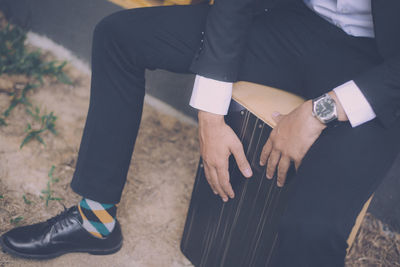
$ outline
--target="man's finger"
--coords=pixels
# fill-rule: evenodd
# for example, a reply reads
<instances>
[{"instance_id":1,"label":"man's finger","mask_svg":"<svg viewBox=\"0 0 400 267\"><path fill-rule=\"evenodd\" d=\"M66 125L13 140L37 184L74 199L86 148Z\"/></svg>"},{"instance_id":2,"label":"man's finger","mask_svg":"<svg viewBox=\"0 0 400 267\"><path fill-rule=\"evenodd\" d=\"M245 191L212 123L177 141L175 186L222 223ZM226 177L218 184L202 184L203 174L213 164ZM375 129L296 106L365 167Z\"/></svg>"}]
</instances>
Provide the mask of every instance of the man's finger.
<instances>
[{"instance_id":1,"label":"man's finger","mask_svg":"<svg viewBox=\"0 0 400 267\"><path fill-rule=\"evenodd\" d=\"M207 181L209 184L211 188L214 193L214 194L218 194L218 192L216 188L216 186L214 182L211 177L210 172L210 167L205 163L203 163L204 169L205 174Z\"/></svg>"},{"instance_id":2,"label":"man's finger","mask_svg":"<svg viewBox=\"0 0 400 267\"><path fill-rule=\"evenodd\" d=\"M294 162L296 171L298 171L299 168L301 164L302 160L295 160Z\"/></svg>"},{"instance_id":3,"label":"man's finger","mask_svg":"<svg viewBox=\"0 0 400 267\"><path fill-rule=\"evenodd\" d=\"M224 168L217 169L217 173L219 182L219 184L224 192L231 198L234 198L234 192L231 185L230 181L229 176L228 166L227 166Z\"/></svg>"},{"instance_id":4,"label":"man's finger","mask_svg":"<svg viewBox=\"0 0 400 267\"><path fill-rule=\"evenodd\" d=\"M263 166L265 165L272 150L272 142L269 137L263 148L260 157L260 165Z\"/></svg>"},{"instance_id":5,"label":"man's finger","mask_svg":"<svg viewBox=\"0 0 400 267\"><path fill-rule=\"evenodd\" d=\"M246 178L250 178L253 175L249 162L248 162L244 152L243 147L239 140L237 140L238 143L233 145L230 150L234 157L239 168L241 172Z\"/></svg>"},{"instance_id":6,"label":"man's finger","mask_svg":"<svg viewBox=\"0 0 400 267\"><path fill-rule=\"evenodd\" d=\"M272 151L269 156L268 160L267 169L267 177L268 179L272 179L276 169L276 167L279 161L280 157L280 152L276 150L272 150Z\"/></svg>"},{"instance_id":7,"label":"man's finger","mask_svg":"<svg viewBox=\"0 0 400 267\"><path fill-rule=\"evenodd\" d=\"M286 156L281 156L280 160L279 160L277 176L277 185L280 187L282 187L285 183L286 178L288 170L290 166L290 158Z\"/></svg>"},{"instance_id":8,"label":"man's finger","mask_svg":"<svg viewBox=\"0 0 400 267\"><path fill-rule=\"evenodd\" d=\"M211 178L215 187L217 192L224 202L226 202L228 201L228 197L227 195L222 188L219 182L217 172L215 168L211 167L209 171L210 171Z\"/></svg>"},{"instance_id":9,"label":"man's finger","mask_svg":"<svg viewBox=\"0 0 400 267\"><path fill-rule=\"evenodd\" d=\"M219 184L217 175L214 167L211 166L205 163L204 162L205 175L206 173L207 180L215 195L216 194L217 194L221 196L221 199L224 195L226 198L226 196L223 191Z\"/></svg>"}]
</instances>

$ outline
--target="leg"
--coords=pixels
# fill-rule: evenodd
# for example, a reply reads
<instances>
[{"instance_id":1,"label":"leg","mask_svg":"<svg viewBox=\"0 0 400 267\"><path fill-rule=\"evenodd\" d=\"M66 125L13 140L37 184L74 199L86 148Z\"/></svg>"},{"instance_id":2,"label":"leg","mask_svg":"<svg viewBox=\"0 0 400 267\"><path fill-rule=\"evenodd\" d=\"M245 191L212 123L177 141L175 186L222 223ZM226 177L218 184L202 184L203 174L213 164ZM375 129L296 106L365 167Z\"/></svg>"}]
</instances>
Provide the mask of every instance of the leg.
<instances>
[{"instance_id":1,"label":"leg","mask_svg":"<svg viewBox=\"0 0 400 267\"><path fill-rule=\"evenodd\" d=\"M145 68L154 69L159 68L179 72L188 72L189 65L199 44L208 6L202 5L146 8L121 11L103 19L96 27L93 38L92 61L92 78L90 104L86 123L82 139L75 173L71 185L73 190L84 197L104 203L118 203L124 186L141 117L145 85L144 74Z\"/></svg>"},{"instance_id":2,"label":"leg","mask_svg":"<svg viewBox=\"0 0 400 267\"><path fill-rule=\"evenodd\" d=\"M78 206L74 206L49 220L36 224L13 229L0 237L0 243L3 249L16 256L39 259L53 258L69 252L87 252L93 254L110 254L120 250L122 243L121 228L115 218L116 207L112 204L118 203L124 186L141 117L144 93L144 74L145 68L153 69L160 68L178 72L187 72L192 59L200 43L201 35L209 5L201 5L147 8L121 11L103 19L95 28L93 39L92 60L92 80L89 110L79 152L77 166L71 186L76 192L84 197Z\"/></svg>"},{"instance_id":3,"label":"leg","mask_svg":"<svg viewBox=\"0 0 400 267\"><path fill-rule=\"evenodd\" d=\"M370 197L387 173L400 149L398 142L398 135L400 131L400 126L398 125L392 129L383 129L376 120L354 128L349 125L342 125L324 132L305 157L294 181L294 191L282 220L279 235L279 243L277 257L278 266L332 266L343 266L347 246L346 242L357 216L366 200Z\"/></svg>"}]
</instances>

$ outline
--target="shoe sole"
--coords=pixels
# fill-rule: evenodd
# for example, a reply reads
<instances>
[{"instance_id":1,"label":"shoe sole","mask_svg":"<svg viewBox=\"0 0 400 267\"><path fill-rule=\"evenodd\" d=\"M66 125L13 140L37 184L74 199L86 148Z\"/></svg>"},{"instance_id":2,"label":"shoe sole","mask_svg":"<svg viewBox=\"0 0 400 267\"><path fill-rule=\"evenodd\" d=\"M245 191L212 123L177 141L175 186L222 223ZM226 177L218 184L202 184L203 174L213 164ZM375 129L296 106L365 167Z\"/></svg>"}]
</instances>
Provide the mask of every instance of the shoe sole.
<instances>
[{"instance_id":1,"label":"shoe sole","mask_svg":"<svg viewBox=\"0 0 400 267\"><path fill-rule=\"evenodd\" d=\"M72 250L55 253L51 254L43 255L28 254L19 252L13 249L6 245L3 239L3 235L0 238L0 245L2 248L3 252L10 254L10 255L22 258L30 259L43 260L51 259L70 253L88 253L92 255L108 255L113 254L117 252L121 249L122 245L122 239L121 241L118 245L117 247L111 249L103 250Z\"/></svg>"}]
</instances>

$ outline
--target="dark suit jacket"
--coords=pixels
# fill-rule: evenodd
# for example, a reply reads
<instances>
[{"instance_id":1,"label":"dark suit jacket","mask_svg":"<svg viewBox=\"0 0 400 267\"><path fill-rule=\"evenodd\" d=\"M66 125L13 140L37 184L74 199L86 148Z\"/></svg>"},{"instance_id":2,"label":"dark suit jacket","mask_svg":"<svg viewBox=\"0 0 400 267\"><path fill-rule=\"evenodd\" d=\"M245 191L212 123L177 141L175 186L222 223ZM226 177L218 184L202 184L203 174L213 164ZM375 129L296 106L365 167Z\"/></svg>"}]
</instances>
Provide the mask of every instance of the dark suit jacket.
<instances>
[{"instance_id":1,"label":"dark suit jacket","mask_svg":"<svg viewBox=\"0 0 400 267\"><path fill-rule=\"evenodd\" d=\"M219 80L232 82L236 82L239 62L245 43L247 30L257 9L272 7L278 1L266 0L215 0L214 4L210 9L207 20L202 44L194 58L191 67L192 71L203 76ZM372 0L372 11L376 43L383 60L380 64L353 79L364 94L376 113L379 120L387 127L394 123L400 123L400 0ZM283 1L294 1L292 0L279 0Z\"/></svg>"}]
</instances>

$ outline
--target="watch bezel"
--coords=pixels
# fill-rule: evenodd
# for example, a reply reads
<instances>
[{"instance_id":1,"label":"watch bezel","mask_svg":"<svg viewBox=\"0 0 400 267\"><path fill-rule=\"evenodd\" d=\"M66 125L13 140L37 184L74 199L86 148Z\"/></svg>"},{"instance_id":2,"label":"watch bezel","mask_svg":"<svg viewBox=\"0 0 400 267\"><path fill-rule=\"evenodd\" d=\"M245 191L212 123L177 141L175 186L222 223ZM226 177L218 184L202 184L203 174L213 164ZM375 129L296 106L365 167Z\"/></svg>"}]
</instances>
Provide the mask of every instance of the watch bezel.
<instances>
[{"instance_id":1,"label":"watch bezel","mask_svg":"<svg viewBox=\"0 0 400 267\"><path fill-rule=\"evenodd\" d=\"M321 96L312 100L313 106L313 112L312 112L315 117L322 122L322 123L327 124L337 119L338 117L337 112L337 108L335 100L328 94L325 94ZM333 110L327 116L323 116L317 112L317 106L321 104L322 102L330 100L333 104Z\"/></svg>"}]
</instances>

